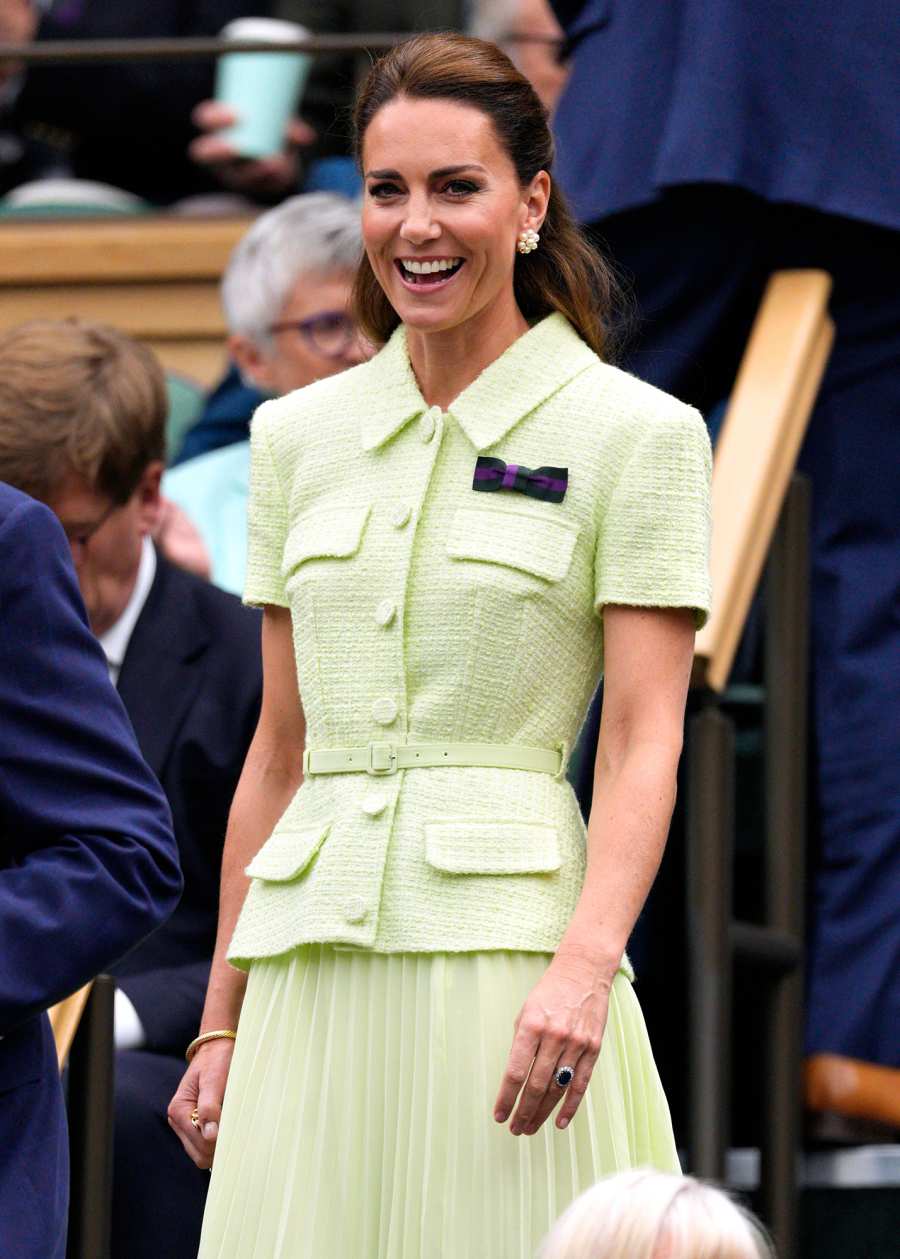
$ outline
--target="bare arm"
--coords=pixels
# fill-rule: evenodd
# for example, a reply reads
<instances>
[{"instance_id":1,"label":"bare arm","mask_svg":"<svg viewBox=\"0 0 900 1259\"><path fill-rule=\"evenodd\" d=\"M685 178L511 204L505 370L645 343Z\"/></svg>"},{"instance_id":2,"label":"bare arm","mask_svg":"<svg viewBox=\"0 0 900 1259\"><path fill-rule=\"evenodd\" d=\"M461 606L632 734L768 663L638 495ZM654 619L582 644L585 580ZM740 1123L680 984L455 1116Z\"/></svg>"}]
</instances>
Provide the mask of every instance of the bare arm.
<instances>
[{"instance_id":1,"label":"bare arm","mask_svg":"<svg viewBox=\"0 0 900 1259\"><path fill-rule=\"evenodd\" d=\"M633 927L655 877L664 850L675 801L677 769L682 747L684 714L693 657L694 637L692 614L686 611L609 607L604 610L605 673L603 703L588 831L588 864L581 896L558 953L586 959L611 983Z\"/></svg>"},{"instance_id":2,"label":"bare arm","mask_svg":"<svg viewBox=\"0 0 900 1259\"><path fill-rule=\"evenodd\" d=\"M604 610L605 688L588 833L587 871L579 902L552 963L521 1009L506 1072L495 1104L495 1120L505 1122L522 1090L510 1128L514 1134L536 1132L563 1096L552 1079L558 1066L571 1065L575 1073L556 1123L566 1127L585 1092L599 1052L606 1020L609 992L629 936L660 864L675 801L676 773L682 745L683 718L693 654L694 631L689 611L609 607Z\"/></svg>"},{"instance_id":3,"label":"bare arm","mask_svg":"<svg viewBox=\"0 0 900 1259\"><path fill-rule=\"evenodd\" d=\"M250 883L244 870L270 834L300 785L305 724L297 685L289 610L267 605L262 626L263 691L260 717L232 803L223 853L217 938L200 1032L237 1028L247 977L229 965L225 956ZM197 1051L169 1108L169 1120L191 1157L203 1168L210 1165L233 1044L229 1041L217 1040L203 1044ZM196 1107L200 1112L204 1135L192 1126L189 1113Z\"/></svg>"}]
</instances>

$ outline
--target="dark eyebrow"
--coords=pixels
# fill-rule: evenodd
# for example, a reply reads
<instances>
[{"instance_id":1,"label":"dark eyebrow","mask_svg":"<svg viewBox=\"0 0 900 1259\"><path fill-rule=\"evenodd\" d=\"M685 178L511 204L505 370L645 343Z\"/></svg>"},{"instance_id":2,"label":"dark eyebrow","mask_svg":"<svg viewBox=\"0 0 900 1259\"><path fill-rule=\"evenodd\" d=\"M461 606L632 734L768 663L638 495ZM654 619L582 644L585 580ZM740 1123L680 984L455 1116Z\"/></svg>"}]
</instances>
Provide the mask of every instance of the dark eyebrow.
<instances>
[{"instance_id":1,"label":"dark eyebrow","mask_svg":"<svg viewBox=\"0 0 900 1259\"><path fill-rule=\"evenodd\" d=\"M467 171L475 170L487 173L485 168L477 163L468 163L440 168L431 172L429 178L433 179L445 177ZM380 180L399 179L403 178L397 170L374 170L366 172L366 177Z\"/></svg>"},{"instance_id":2,"label":"dark eyebrow","mask_svg":"<svg viewBox=\"0 0 900 1259\"><path fill-rule=\"evenodd\" d=\"M431 178L440 178L468 171L476 170L486 174L486 169L478 163L468 163L458 165L445 167L431 172Z\"/></svg>"}]
</instances>

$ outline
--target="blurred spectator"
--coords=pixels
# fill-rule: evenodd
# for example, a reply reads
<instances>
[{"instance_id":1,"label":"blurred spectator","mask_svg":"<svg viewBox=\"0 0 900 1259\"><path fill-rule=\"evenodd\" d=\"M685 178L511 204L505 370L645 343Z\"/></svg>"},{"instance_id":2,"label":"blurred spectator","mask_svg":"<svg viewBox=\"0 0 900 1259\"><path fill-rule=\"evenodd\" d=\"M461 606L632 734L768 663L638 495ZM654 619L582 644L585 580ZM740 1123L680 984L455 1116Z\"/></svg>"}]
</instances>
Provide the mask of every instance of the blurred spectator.
<instances>
[{"instance_id":1,"label":"blurred spectator","mask_svg":"<svg viewBox=\"0 0 900 1259\"><path fill-rule=\"evenodd\" d=\"M163 62L135 61L34 66L10 81L7 70L4 131L0 136L0 192L40 175L65 175L112 184L156 204L167 204L189 195L218 190L221 184L211 173L190 160L186 149L195 133L190 116L195 105L211 95L215 65L212 60L171 60ZM213 36L234 17L265 14L271 0L156 0L151 4L134 4L111 0L0 0L0 32L25 43L37 22L37 40L70 40Z\"/></svg>"},{"instance_id":2,"label":"blurred spectator","mask_svg":"<svg viewBox=\"0 0 900 1259\"><path fill-rule=\"evenodd\" d=\"M0 1253L8 1259L65 1259L68 1192L68 1139L56 1051L45 1009L79 989L134 946L174 908L181 887L169 813L159 787L140 755L124 711L108 679L103 656L87 626L65 537L50 511L10 486L0 483L0 713L0 814L4 824L0 859L0 1227Z\"/></svg>"},{"instance_id":3,"label":"blurred spectator","mask_svg":"<svg viewBox=\"0 0 900 1259\"><path fill-rule=\"evenodd\" d=\"M190 461L205 453L246 440L251 417L256 408L268 395L245 380L238 368L232 362L225 375L207 396L199 416L186 432L179 452L171 462L174 467Z\"/></svg>"},{"instance_id":4,"label":"blurred spectator","mask_svg":"<svg viewBox=\"0 0 900 1259\"><path fill-rule=\"evenodd\" d=\"M229 334L229 350L244 380L260 391L250 402L262 396L279 396L362 361L368 353L348 312L354 270L362 248L358 206L332 193L298 195L260 217L232 254L222 283L222 297ZM229 444L181 464L165 476L164 495L182 508L198 528L212 557L212 579L230 591L242 592L246 558L246 517L249 470L248 411L230 426ZM203 420L188 435L186 446L201 446L206 439ZM222 427L210 422L216 440L223 435Z\"/></svg>"},{"instance_id":5,"label":"blurred spectator","mask_svg":"<svg viewBox=\"0 0 900 1259\"><path fill-rule=\"evenodd\" d=\"M302 187L312 192L304 172L317 163L310 175L321 178L323 159L343 159L352 176L350 110L360 69L364 74L370 62L367 55L322 54L315 59L301 106L304 122L297 120L288 133L285 155L275 160L244 161L235 166L233 150L214 133L231 119L216 102L205 102L195 111L194 120L205 134L191 145L192 158L217 170L223 182L247 195L272 199L298 191ZM465 7L465 0L271 0L272 16L299 23L316 34L408 33L462 27ZM341 181L317 182L317 189L353 193L345 172ZM301 154L300 149L313 135L314 143Z\"/></svg>"},{"instance_id":6,"label":"blurred spectator","mask_svg":"<svg viewBox=\"0 0 900 1259\"><path fill-rule=\"evenodd\" d=\"M573 49L571 76L556 113L560 178L580 216L633 280L642 323L626 367L707 412L729 392L766 279L777 268L818 267L832 274L836 341L800 462L813 484L812 636L815 857L811 903L807 1053L834 1056L821 1063L819 1104L850 1114L888 1120L900 1088L900 938L900 777L897 773L897 714L900 709L900 563L900 486L900 185L900 133L895 110L900 88L900 24L883 0L863 0L850 7L812 0L800 9L784 0L683 0L650 6L635 0L552 0ZM852 1076L860 1084L844 1094L841 1058L889 1067L869 1079L864 1068Z\"/></svg>"},{"instance_id":7,"label":"blurred spectator","mask_svg":"<svg viewBox=\"0 0 900 1259\"><path fill-rule=\"evenodd\" d=\"M38 25L39 9L35 0L3 0L0 4L0 41L15 44L25 44L33 39ZM21 64L16 62L0 63L0 84L3 89L8 89L10 84L22 71Z\"/></svg>"},{"instance_id":8,"label":"blurred spectator","mask_svg":"<svg viewBox=\"0 0 900 1259\"><path fill-rule=\"evenodd\" d=\"M109 328L72 321L34 321L0 335L0 477L47 503L57 515L68 537L88 615L148 763L162 782L172 812L184 878L184 896L170 920L111 970L116 977L116 1117L112 1256L116 1259L192 1259L196 1255L207 1177L185 1163L166 1121L166 1105L182 1073L184 1047L198 1028L216 930L219 868L228 810L258 715L261 693L259 616L230 595L167 563L148 540L159 511L166 405L163 374L149 350Z\"/></svg>"},{"instance_id":9,"label":"blurred spectator","mask_svg":"<svg viewBox=\"0 0 900 1259\"><path fill-rule=\"evenodd\" d=\"M468 33L495 43L503 49L521 72L529 79L545 107L552 112L567 79L567 69L561 58L564 34L547 0L472 0Z\"/></svg>"},{"instance_id":10,"label":"blurred spectator","mask_svg":"<svg viewBox=\"0 0 900 1259\"><path fill-rule=\"evenodd\" d=\"M570 1204L542 1245L537 1259L774 1259L774 1252L757 1220L721 1190L695 1179L644 1169L623 1172L601 1180Z\"/></svg>"}]
</instances>

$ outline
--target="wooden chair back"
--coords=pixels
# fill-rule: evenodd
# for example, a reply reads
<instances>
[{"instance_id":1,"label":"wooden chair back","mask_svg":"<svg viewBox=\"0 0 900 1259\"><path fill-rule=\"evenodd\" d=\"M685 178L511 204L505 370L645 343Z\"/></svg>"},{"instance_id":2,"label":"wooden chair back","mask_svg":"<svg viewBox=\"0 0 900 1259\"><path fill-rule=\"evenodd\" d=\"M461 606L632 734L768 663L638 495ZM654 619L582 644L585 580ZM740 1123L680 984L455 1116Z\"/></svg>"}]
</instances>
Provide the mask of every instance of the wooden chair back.
<instances>
[{"instance_id":1,"label":"wooden chair back","mask_svg":"<svg viewBox=\"0 0 900 1259\"><path fill-rule=\"evenodd\" d=\"M832 282L825 272L806 270L775 273L769 281L745 351L716 446L712 485L712 547L711 560L713 603L710 618L696 639L693 683L720 692L726 687L752 598L757 587L830 352L835 329L826 309Z\"/></svg>"},{"instance_id":2,"label":"wooden chair back","mask_svg":"<svg viewBox=\"0 0 900 1259\"><path fill-rule=\"evenodd\" d=\"M51 1008L48 1012L55 1043L59 1068L61 1073L66 1064L69 1052L80 1022L92 985L89 983Z\"/></svg>"}]
</instances>

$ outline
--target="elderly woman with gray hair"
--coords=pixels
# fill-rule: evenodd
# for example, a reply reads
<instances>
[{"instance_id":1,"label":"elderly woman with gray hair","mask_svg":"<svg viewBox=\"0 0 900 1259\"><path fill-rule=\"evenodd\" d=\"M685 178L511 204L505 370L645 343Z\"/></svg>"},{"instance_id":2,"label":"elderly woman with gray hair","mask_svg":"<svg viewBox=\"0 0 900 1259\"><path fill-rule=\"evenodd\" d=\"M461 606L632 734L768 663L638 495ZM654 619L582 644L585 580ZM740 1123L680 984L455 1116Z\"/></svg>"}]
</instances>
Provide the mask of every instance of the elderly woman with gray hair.
<instances>
[{"instance_id":1,"label":"elderly woman with gray hair","mask_svg":"<svg viewBox=\"0 0 900 1259\"><path fill-rule=\"evenodd\" d=\"M233 251L223 278L221 296L229 333L228 350L244 381L267 396L280 396L358 363L369 354L348 310L353 274L362 250L358 207L345 198L328 192L295 196L258 218ZM219 585L240 594L243 587L246 558L249 441L245 438L183 462L166 474L163 487L166 498L184 511L197 529L209 554L211 577ZM173 551L165 534L158 540L166 552ZM192 566L174 551L169 557Z\"/></svg>"},{"instance_id":2,"label":"elderly woman with gray hair","mask_svg":"<svg viewBox=\"0 0 900 1259\"><path fill-rule=\"evenodd\" d=\"M757 1219L732 1200L724 1191L688 1176L680 1176L644 1168L607 1176L577 1198L561 1216L539 1250L538 1259L775 1259L774 1251Z\"/></svg>"}]
</instances>

